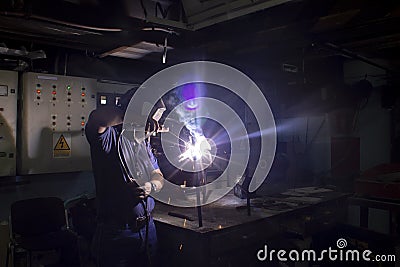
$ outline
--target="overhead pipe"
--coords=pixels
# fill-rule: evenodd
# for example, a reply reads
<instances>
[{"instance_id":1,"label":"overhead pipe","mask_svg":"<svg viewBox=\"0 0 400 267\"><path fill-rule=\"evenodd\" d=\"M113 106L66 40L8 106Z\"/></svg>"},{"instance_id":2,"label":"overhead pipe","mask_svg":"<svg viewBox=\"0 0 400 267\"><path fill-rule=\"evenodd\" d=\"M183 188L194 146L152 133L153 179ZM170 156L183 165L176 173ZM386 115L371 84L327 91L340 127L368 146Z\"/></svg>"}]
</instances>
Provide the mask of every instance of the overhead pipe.
<instances>
[{"instance_id":1,"label":"overhead pipe","mask_svg":"<svg viewBox=\"0 0 400 267\"><path fill-rule=\"evenodd\" d=\"M58 24L65 26L73 27L82 29L87 30L99 31L106 32L120 32L123 30L119 28L107 28L90 26L79 24L68 22L50 18L40 16L36 15L23 13L19 12L12 12L2 11L1 13L0 11L0 15L11 17L17 17L34 19ZM91 32L92 34L96 34L100 35L100 33Z\"/></svg>"},{"instance_id":2,"label":"overhead pipe","mask_svg":"<svg viewBox=\"0 0 400 267\"><path fill-rule=\"evenodd\" d=\"M317 44L320 46L328 49L332 51L338 52L353 59L356 59L373 66L384 70L391 73L394 72L399 72L399 71L391 69L365 57L347 49L339 47L338 45L333 44L329 42L328 42L321 44Z\"/></svg>"}]
</instances>

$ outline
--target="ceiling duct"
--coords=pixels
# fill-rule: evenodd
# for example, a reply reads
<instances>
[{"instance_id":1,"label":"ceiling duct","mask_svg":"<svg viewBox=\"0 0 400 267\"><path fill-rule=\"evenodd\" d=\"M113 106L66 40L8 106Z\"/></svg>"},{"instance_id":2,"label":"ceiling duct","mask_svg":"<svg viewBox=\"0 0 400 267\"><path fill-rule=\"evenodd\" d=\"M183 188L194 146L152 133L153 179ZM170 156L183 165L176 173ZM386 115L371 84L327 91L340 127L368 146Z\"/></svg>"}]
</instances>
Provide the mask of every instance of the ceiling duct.
<instances>
[{"instance_id":1,"label":"ceiling duct","mask_svg":"<svg viewBox=\"0 0 400 267\"><path fill-rule=\"evenodd\" d=\"M1 42L0 47L0 54L3 55L15 57L22 57L27 58L32 60L37 59L41 59L46 58L46 55L44 51L43 50L39 50L30 52L26 50L27 49L23 47L19 49L13 49L7 48L5 44Z\"/></svg>"},{"instance_id":2,"label":"ceiling duct","mask_svg":"<svg viewBox=\"0 0 400 267\"><path fill-rule=\"evenodd\" d=\"M0 59L0 68L3 69L17 71L22 71L26 70L29 66L28 63L22 60L16 59Z\"/></svg>"}]
</instances>

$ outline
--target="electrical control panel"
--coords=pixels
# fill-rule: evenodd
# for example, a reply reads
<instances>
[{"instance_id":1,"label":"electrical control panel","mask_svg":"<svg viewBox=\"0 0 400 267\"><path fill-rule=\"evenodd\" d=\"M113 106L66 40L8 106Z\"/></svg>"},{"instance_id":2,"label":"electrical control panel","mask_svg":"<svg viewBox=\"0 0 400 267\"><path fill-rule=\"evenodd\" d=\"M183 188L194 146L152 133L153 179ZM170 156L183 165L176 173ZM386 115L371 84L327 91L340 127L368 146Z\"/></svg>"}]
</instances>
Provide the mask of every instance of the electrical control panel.
<instances>
[{"instance_id":1,"label":"electrical control panel","mask_svg":"<svg viewBox=\"0 0 400 267\"><path fill-rule=\"evenodd\" d=\"M60 172L82 171L91 169L90 148L85 136L84 128L90 113L96 106L96 80L85 78L33 73L23 73L23 103L21 136L22 140L19 174L53 173Z\"/></svg>"},{"instance_id":2,"label":"electrical control panel","mask_svg":"<svg viewBox=\"0 0 400 267\"><path fill-rule=\"evenodd\" d=\"M17 115L17 101L18 79L18 73L16 72L0 70L0 75L0 177L7 176L14 176L16 173L16 137Z\"/></svg>"}]
</instances>

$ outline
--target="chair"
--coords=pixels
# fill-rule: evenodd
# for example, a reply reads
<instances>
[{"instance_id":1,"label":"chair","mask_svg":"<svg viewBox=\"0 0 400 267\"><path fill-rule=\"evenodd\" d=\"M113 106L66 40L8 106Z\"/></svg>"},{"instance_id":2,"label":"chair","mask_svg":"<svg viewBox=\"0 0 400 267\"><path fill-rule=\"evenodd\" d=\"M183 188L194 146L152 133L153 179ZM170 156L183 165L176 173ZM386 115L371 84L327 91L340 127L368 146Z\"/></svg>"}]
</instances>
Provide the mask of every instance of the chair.
<instances>
[{"instance_id":1,"label":"chair","mask_svg":"<svg viewBox=\"0 0 400 267\"><path fill-rule=\"evenodd\" d=\"M95 199L93 198L89 198L86 196L82 196L74 201L69 203L65 202L65 207L68 211L68 217L70 220L71 229L78 235L84 237L90 243L95 232L96 226L96 216L97 216L96 212Z\"/></svg>"},{"instance_id":2,"label":"chair","mask_svg":"<svg viewBox=\"0 0 400 267\"><path fill-rule=\"evenodd\" d=\"M7 255L6 265L8 267L10 255L14 257L17 249L23 249L27 254L28 267L32 265L32 252L58 250L61 254L60 259L64 260L71 256L70 261L76 260L74 249L76 248L76 236L71 232L66 229L66 219L63 201L59 198L55 197L41 197L17 201L11 205L10 218L10 243Z\"/></svg>"},{"instance_id":3,"label":"chair","mask_svg":"<svg viewBox=\"0 0 400 267\"><path fill-rule=\"evenodd\" d=\"M78 238L79 254L80 258L80 262L82 266L93 266L94 258L91 252L91 245L93 237L95 232L96 226L96 213L95 198L90 198L86 195L81 195L81 196L65 201L64 204L65 207L68 212L69 224L72 231L77 234Z\"/></svg>"}]
</instances>

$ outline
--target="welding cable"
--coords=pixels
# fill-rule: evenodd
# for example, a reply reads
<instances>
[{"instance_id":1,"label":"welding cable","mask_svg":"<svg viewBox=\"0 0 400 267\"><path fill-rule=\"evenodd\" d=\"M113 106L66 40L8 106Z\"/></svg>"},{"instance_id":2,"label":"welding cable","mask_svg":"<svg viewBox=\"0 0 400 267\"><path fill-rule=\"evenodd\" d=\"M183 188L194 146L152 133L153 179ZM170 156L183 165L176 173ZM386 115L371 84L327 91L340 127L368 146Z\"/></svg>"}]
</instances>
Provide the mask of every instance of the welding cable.
<instances>
[{"instance_id":1,"label":"welding cable","mask_svg":"<svg viewBox=\"0 0 400 267\"><path fill-rule=\"evenodd\" d=\"M151 258L149 244L148 240L149 236L149 228L150 218L149 213L147 207L148 206L147 199L148 199L146 196L146 199L141 201L145 213L146 221L145 238L145 248L146 254L148 261L148 265L151 266L152 266L151 262Z\"/></svg>"},{"instance_id":2,"label":"welding cable","mask_svg":"<svg viewBox=\"0 0 400 267\"><path fill-rule=\"evenodd\" d=\"M148 242L149 230L149 225L150 219L149 212L147 208L147 198L148 200L147 196L145 199L140 200L140 202L143 208L146 219L146 223L145 228L146 226L145 237L145 246L146 254L148 261L150 267L151 265L151 260L149 246ZM126 175L129 180L125 180L127 184L128 183L134 182L135 183L139 186L139 185L136 180L128 169L125 161L121 154L120 147L121 143L120 142L125 129L123 129L118 139L117 148L117 152L123 169Z\"/></svg>"},{"instance_id":3,"label":"welding cable","mask_svg":"<svg viewBox=\"0 0 400 267\"><path fill-rule=\"evenodd\" d=\"M126 163L121 154L120 148L121 144L121 139L123 134L125 130L126 129L123 129L120 134L119 138L118 139L117 147L117 151L121 164L122 167L126 175L126 177L130 180L126 180L124 176L124 178L126 183L130 183L135 181L135 180L128 169L127 168L125 164L127 164Z\"/></svg>"},{"instance_id":4,"label":"welding cable","mask_svg":"<svg viewBox=\"0 0 400 267\"><path fill-rule=\"evenodd\" d=\"M104 226L105 225L101 224L96 227L96 230L92 246L92 252L95 257L96 267L99 267L100 265L100 261L101 249L100 249L102 245L103 230Z\"/></svg>"}]
</instances>

